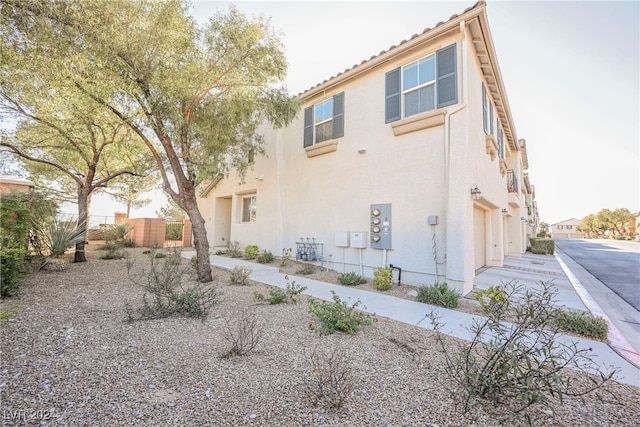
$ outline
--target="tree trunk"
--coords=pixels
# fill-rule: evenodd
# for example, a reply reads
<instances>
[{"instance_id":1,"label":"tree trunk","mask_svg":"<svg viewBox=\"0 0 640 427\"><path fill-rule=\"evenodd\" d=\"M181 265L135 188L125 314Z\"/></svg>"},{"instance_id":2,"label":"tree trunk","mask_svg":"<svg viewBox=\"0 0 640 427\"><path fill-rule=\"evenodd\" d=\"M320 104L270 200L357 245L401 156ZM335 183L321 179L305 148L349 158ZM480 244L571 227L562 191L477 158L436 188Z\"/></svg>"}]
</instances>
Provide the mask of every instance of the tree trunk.
<instances>
[{"instance_id":1,"label":"tree trunk","mask_svg":"<svg viewBox=\"0 0 640 427\"><path fill-rule=\"evenodd\" d=\"M196 202L195 191L190 197L185 197L185 205L183 208L189 217L192 225L193 240L193 244L196 250L197 264L197 277L199 282L211 282L213 279L209 256L209 245L205 225L205 221L200 212Z\"/></svg>"},{"instance_id":2,"label":"tree trunk","mask_svg":"<svg viewBox=\"0 0 640 427\"><path fill-rule=\"evenodd\" d=\"M91 193L87 191L82 186L78 191L78 228L83 232L84 238L76 243L74 258L74 262L87 262L85 251L85 247L88 235L87 231L89 207L91 197Z\"/></svg>"}]
</instances>

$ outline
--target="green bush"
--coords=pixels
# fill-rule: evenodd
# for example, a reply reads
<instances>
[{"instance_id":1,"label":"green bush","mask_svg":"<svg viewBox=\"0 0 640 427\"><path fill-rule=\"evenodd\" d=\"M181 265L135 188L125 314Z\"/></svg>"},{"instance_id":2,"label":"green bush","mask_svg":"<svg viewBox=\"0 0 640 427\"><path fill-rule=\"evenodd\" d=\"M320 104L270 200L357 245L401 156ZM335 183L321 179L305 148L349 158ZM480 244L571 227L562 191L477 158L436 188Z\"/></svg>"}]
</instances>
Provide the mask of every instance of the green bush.
<instances>
[{"instance_id":1,"label":"green bush","mask_svg":"<svg viewBox=\"0 0 640 427\"><path fill-rule=\"evenodd\" d=\"M260 263L264 264L272 262L275 259L273 254L269 251L264 250L256 259L257 262Z\"/></svg>"},{"instance_id":2,"label":"green bush","mask_svg":"<svg viewBox=\"0 0 640 427\"><path fill-rule=\"evenodd\" d=\"M377 290L388 290L392 288L393 284L393 277L392 268L388 267L383 267L374 269L374 274L373 283Z\"/></svg>"},{"instance_id":3,"label":"green bush","mask_svg":"<svg viewBox=\"0 0 640 427\"><path fill-rule=\"evenodd\" d=\"M307 287L296 284L295 281L289 283L289 277L285 275L286 285L285 290L273 286L269 291L269 297L268 299L262 294L258 292L254 292L254 298L259 301L267 301L270 305L274 305L282 303L286 303L297 304L299 295L307 289Z\"/></svg>"},{"instance_id":4,"label":"green bush","mask_svg":"<svg viewBox=\"0 0 640 427\"><path fill-rule=\"evenodd\" d=\"M374 318L370 314L356 310L361 303L359 300L351 305L344 301L332 290L333 302L323 301L318 301L311 298L308 300L309 312L317 316L321 323L320 327L315 329L318 334L323 335L332 334L337 331L341 331L350 334L354 334L361 330L362 326L366 326L372 324Z\"/></svg>"},{"instance_id":5,"label":"green bush","mask_svg":"<svg viewBox=\"0 0 640 427\"><path fill-rule=\"evenodd\" d=\"M0 195L0 297L4 298L16 295L19 291L19 280L26 272L26 258L28 254L28 246L30 242L30 232L33 223L34 213L46 209L56 212L56 205L52 202L47 200L40 194L35 192L23 193L13 191ZM31 243L36 247L37 243L34 235Z\"/></svg>"},{"instance_id":6,"label":"green bush","mask_svg":"<svg viewBox=\"0 0 640 427\"><path fill-rule=\"evenodd\" d=\"M539 238L530 238L531 248L531 252L535 254L548 255L553 255L555 252L555 242L553 239Z\"/></svg>"},{"instance_id":7,"label":"green bush","mask_svg":"<svg viewBox=\"0 0 640 427\"><path fill-rule=\"evenodd\" d=\"M308 264L301 268L296 271L296 274L301 275L309 275L314 273L315 271L315 269L313 265Z\"/></svg>"},{"instance_id":8,"label":"green bush","mask_svg":"<svg viewBox=\"0 0 640 427\"><path fill-rule=\"evenodd\" d=\"M475 291L471 296L478 301L485 311L489 311L498 309L506 304L506 292L499 286L492 286L487 289L478 291Z\"/></svg>"},{"instance_id":9,"label":"green bush","mask_svg":"<svg viewBox=\"0 0 640 427\"><path fill-rule=\"evenodd\" d=\"M449 288L447 282L442 283L437 283L431 286L422 286L418 288L417 300L424 303L436 305L447 308L456 308L459 303L460 294L454 289Z\"/></svg>"},{"instance_id":10,"label":"green bush","mask_svg":"<svg viewBox=\"0 0 640 427\"><path fill-rule=\"evenodd\" d=\"M249 245L245 247L244 252L244 257L249 260L251 260L256 259L259 254L259 247L256 245Z\"/></svg>"},{"instance_id":11,"label":"green bush","mask_svg":"<svg viewBox=\"0 0 640 427\"><path fill-rule=\"evenodd\" d=\"M618 374L616 369L605 370L594 361L590 348L579 348L577 342L569 343L560 340L555 309L557 290L550 282L542 282L539 288L524 287L515 280L500 286L505 293L506 302L502 307L486 312L486 317L476 318L468 329L471 334L471 341L459 342L454 349L440 331L443 326L433 312L429 315L436 334L436 341L443 353L445 360L445 372L456 384L458 391L454 394L457 406L465 414L480 407L500 418L503 423L509 424L515 419L523 419L533 425L531 409L536 406L551 407L557 400L561 405L566 397L581 397L596 391L608 391L605 387ZM593 373L588 381L572 381L576 370Z\"/></svg>"},{"instance_id":12,"label":"green bush","mask_svg":"<svg viewBox=\"0 0 640 427\"><path fill-rule=\"evenodd\" d=\"M557 324L561 330L572 333L595 339L605 341L608 335L608 324L604 318L596 317L586 312L579 312L562 310L558 310L556 317Z\"/></svg>"},{"instance_id":13,"label":"green bush","mask_svg":"<svg viewBox=\"0 0 640 427\"><path fill-rule=\"evenodd\" d=\"M338 281L342 284L348 286L356 286L362 284L364 284L368 281L363 277L354 272L350 272L348 273L342 274L338 276Z\"/></svg>"},{"instance_id":14,"label":"green bush","mask_svg":"<svg viewBox=\"0 0 640 427\"><path fill-rule=\"evenodd\" d=\"M22 247L0 247L0 296L3 298L14 296L19 293L19 282L24 273L22 266L24 258L27 253L26 249Z\"/></svg>"}]
</instances>

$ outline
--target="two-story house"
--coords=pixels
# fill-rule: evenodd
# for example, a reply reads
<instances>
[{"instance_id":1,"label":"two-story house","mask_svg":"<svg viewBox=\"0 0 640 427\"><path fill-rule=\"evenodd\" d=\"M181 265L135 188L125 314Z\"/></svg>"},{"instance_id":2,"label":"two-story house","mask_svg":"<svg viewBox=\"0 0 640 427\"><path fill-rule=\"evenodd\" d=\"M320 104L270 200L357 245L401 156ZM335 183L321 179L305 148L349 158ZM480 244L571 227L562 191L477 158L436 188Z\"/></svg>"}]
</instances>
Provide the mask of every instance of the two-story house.
<instances>
[{"instance_id":1,"label":"two-story house","mask_svg":"<svg viewBox=\"0 0 640 427\"><path fill-rule=\"evenodd\" d=\"M578 230L579 225L581 224L581 219L572 218L556 223L550 225L551 238L576 238L581 239L585 237L585 233Z\"/></svg>"},{"instance_id":2,"label":"two-story house","mask_svg":"<svg viewBox=\"0 0 640 427\"><path fill-rule=\"evenodd\" d=\"M321 261L323 265L342 272L354 271L372 278L373 269L391 264L402 269L403 283L428 284L445 281L466 294L472 289L475 271L486 266L501 266L506 255L519 256L526 250L526 235L534 234L537 217L533 189L525 173L528 166L525 143L517 137L488 22L484 1L319 84L299 95L303 110L288 127L276 130L266 126L259 130L265 142L266 157L255 158L243 184L234 174L205 183L198 203L206 220L209 242L214 248L236 240L243 246L254 244L277 255L289 247L300 258Z\"/></svg>"}]
</instances>

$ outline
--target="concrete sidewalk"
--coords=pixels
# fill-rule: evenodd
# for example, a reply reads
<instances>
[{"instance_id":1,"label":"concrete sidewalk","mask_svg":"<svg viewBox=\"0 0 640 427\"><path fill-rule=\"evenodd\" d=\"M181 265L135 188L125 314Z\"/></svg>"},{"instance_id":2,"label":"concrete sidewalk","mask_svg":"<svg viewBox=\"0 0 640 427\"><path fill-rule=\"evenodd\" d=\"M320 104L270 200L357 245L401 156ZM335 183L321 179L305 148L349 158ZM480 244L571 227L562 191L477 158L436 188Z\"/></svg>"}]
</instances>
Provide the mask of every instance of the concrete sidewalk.
<instances>
[{"instance_id":1,"label":"concrete sidewalk","mask_svg":"<svg viewBox=\"0 0 640 427\"><path fill-rule=\"evenodd\" d=\"M443 325L442 332L467 341L472 337L467 329L478 316L387 295L319 281L297 276L289 276L289 280L307 288L304 294L325 300L332 300L332 289L343 300L354 302L359 300L364 311L423 328L433 329L427 315L434 310L440 316L439 320ZM569 308L587 310L557 259L552 256L541 256L526 254L521 258L507 258L501 268L489 268L476 276L473 283L477 289L482 289L515 279L526 285L536 285L542 280L552 280L558 288L558 299L561 304ZM594 361L600 365L618 367L620 371L618 381L640 387L640 370L610 347L607 343L571 336L561 336L560 340L568 344L575 341L579 349L590 349L595 356ZM210 261L213 266L229 270L238 265L246 265L252 268L251 280L282 288L286 286L285 274L280 273L278 268L227 257L212 255ZM195 251L183 251L183 256L190 258L195 255Z\"/></svg>"}]
</instances>

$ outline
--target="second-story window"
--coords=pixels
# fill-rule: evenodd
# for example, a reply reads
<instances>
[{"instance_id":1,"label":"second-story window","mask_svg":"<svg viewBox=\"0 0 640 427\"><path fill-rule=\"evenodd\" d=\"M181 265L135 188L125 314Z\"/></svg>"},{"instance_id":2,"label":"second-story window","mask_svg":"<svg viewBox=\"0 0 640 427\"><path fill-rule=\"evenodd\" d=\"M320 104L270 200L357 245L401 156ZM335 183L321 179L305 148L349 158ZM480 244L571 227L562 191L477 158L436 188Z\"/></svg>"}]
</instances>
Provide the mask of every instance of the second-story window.
<instances>
[{"instance_id":1,"label":"second-story window","mask_svg":"<svg viewBox=\"0 0 640 427\"><path fill-rule=\"evenodd\" d=\"M407 117L423 112L431 110L435 108L435 53L425 58L403 67L402 70L402 84L404 100L404 116Z\"/></svg>"},{"instance_id":2,"label":"second-story window","mask_svg":"<svg viewBox=\"0 0 640 427\"><path fill-rule=\"evenodd\" d=\"M344 91L332 97L307 108L304 111L304 147L308 147L318 143L344 136Z\"/></svg>"},{"instance_id":3,"label":"second-story window","mask_svg":"<svg viewBox=\"0 0 640 427\"><path fill-rule=\"evenodd\" d=\"M385 78L385 122L389 123L424 112L458 103L457 90L457 68L456 45L452 44L418 60L397 68L386 73Z\"/></svg>"}]
</instances>

